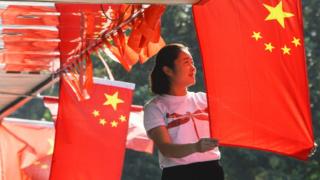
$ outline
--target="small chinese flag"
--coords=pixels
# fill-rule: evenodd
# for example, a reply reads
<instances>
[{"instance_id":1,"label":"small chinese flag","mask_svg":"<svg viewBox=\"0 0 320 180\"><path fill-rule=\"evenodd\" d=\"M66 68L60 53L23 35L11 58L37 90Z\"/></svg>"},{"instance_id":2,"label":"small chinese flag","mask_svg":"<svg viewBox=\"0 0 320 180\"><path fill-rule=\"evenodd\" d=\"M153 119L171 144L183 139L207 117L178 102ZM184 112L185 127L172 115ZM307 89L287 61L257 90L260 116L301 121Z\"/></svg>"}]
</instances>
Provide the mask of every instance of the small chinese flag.
<instances>
[{"instance_id":1,"label":"small chinese flag","mask_svg":"<svg viewBox=\"0 0 320 180\"><path fill-rule=\"evenodd\" d=\"M37 180L41 180L48 179L50 165L42 160L51 157L53 150L53 139L54 131L52 123L46 123L48 122L11 118L4 118L0 125L0 165L0 174L1 180L24 180L28 179Z\"/></svg>"},{"instance_id":2,"label":"small chinese flag","mask_svg":"<svg viewBox=\"0 0 320 180\"><path fill-rule=\"evenodd\" d=\"M52 161L52 165L50 179L54 180L61 179L69 179L86 180L90 179L99 180L119 180L121 176L125 150L129 116L132 99L134 84L122 82L96 79L93 87L90 91L90 99L82 101L78 101L70 86L62 79L61 82L59 104L58 117L56 127L55 147Z\"/></svg>"},{"instance_id":3,"label":"small chinese flag","mask_svg":"<svg viewBox=\"0 0 320 180\"><path fill-rule=\"evenodd\" d=\"M131 105L130 111L130 115L128 129L126 144L126 148L138 151L152 154L153 153L154 145L153 141L148 137L144 128L143 123L143 107L139 105ZM56 121L56 119L58 111L58 105L59 97L54 97L46 96L43 98L44 104L50 111L52 116L52 120Z\"/></svg>"},{"instance_id":4,"label":"small chinese flag","mask_svg":"<svg viewBox=\"0 0 320 180\"><path fill-rule=\"evenodd\" d=\"M314 138L312 129L305 54L304 44L301 0L262 0L258 1L246 0L237 1L227 0L209 0L193 6L194 17L203 59L204 70L211 122L211 135L219 139L222 145L244 147L274 152L294 157L305 161L314 146Z\"/></svg>"}]
</instances>

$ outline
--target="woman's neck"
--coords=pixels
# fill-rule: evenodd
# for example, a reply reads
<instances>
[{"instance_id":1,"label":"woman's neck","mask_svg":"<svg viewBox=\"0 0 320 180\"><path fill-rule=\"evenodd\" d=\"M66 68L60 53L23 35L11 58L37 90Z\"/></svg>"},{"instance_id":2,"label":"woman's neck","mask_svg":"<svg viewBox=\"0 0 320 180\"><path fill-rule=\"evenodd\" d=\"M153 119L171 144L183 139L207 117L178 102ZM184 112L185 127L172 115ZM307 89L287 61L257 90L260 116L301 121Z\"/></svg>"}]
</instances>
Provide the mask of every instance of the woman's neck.
<instances>
[{"instance_id":1,"label":"woman's neck","mask_svg":"<svg viewBox=\"0 0 320 180\"><path fill-rule=\"evenodd\" d=\"M182 88L178 87L171 87L170 91L168 93L169 95L178 96L185 96L187 93L187 88L185 87Z\"/></svg>"}]
</instances>

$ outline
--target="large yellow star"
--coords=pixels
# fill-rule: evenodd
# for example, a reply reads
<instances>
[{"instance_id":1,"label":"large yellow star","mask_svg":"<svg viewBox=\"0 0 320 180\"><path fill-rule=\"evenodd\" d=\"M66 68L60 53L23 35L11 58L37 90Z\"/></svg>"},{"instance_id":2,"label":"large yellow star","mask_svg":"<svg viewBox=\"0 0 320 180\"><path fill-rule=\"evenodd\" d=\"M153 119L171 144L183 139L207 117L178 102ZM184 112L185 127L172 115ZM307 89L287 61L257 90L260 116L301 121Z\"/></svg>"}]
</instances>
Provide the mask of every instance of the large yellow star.
<instances>
[{"instance_id":1,"label":"large yellow star","mask_svg":"<svg viewBox=\"0 0 320 180\"><path fill-rule=\"evenodd\" d=\"M295 46L296 47L301 45L300 40L299 38L294 37L292 42Z\"/></svg>"},{"instance_id":2,"label":"large yellow star","mask_svg":"<svg viewBox=\"0 0 320 180\"><path fill-rule=\"evenodd\" d=\"M122 103L124 102L123 100L118 98L118 92L116 92L112 95L106 94L104 94L107 99L107 101L102 105L111 105L115 111L116 109L117 111L117 107L118 103Z\"/></svg>"},{"instance_id":3,"label":"large yellow star","mask_svg":"<svg viewBox=\"0 0 320 180\"><path fill-rule=\"evenodd\" d=\"M283 48L281 48L283 51L284 56L286 54L290 55L290 50L292 50L285 45Z\"/></svg>"},{"instance_id":4,"label":"large yellow star","mask_svg":"<svg viewBox=\"0 0 320 180\"><path fill-rule=\"evenodd\" d=\"M271 43L265 43L265 50L271 52L272 52L275 47L271 45L273 44Z\"/></svg>"},{"instance_id":5,"label":"large yellow star","mask_svg":"<svg viewBox=\"0 0 320 180\"><path fill-rule=\"evenodd\" d=\"M284 28L285 28L285 26L284 19L287 18L294 16L295 15L289 12L285 12L283 11L282 0L276 5L278 6L274 7L264 4L262 5L270 12L268 16L267 16L265 20L277 20L280 25Z\"/></svg>"}]
</instances>

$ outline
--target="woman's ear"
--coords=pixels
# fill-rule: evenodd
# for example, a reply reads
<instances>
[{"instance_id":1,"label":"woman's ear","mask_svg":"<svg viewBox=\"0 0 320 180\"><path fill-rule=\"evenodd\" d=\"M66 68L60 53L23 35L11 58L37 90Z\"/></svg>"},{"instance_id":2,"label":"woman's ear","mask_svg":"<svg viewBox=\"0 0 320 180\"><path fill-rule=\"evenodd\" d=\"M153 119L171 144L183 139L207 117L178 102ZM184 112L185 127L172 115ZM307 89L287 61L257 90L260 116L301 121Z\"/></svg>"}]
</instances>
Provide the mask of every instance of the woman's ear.
<instances>
[{"instance_id":1,"label":"woman's ear","mask_svg":"<svg viewBox=\"0 0 320 180\"><path fill-rule=\"evenodd\" d=\"M173 75L173 70L170 68L166 66L164 66L163 65L162 70L167 76L172 77Z\"/></svg>"}]
</instances>

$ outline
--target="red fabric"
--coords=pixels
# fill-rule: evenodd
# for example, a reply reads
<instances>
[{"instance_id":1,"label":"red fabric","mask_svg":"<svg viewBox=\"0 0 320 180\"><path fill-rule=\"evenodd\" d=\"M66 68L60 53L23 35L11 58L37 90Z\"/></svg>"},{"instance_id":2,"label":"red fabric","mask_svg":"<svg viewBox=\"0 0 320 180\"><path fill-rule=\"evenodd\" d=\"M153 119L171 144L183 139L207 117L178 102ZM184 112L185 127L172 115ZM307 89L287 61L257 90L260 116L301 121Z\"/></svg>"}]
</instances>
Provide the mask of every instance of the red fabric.
<instances>
[{"instance_id":1,"label":"red fabric","mask_svg":"<svg viewBox=\"0 0 320 180\"><path fill-rule=\"evenodd\" d=\"M3 24L18 25L41 25L52 26L56 26L59 24L58 20L57 15L52 15L52 13L56 13L55 9L50 7L33 6L29 6L9 5L4 11L1 15L3 17L2 22Z\"/></svg>"},{"instance_id":2,"label":"red fabric","mask_svg":"<svg viewBox=\"0 0 320 180\"><path fill-rule=\"evenodd\" d=\"M30 180L45 180L49 179L51 164L52 155L49 155L45 157L38 160L31 165L23 169L23 171Z\"/></svg>"},{"instance_id":3,"label":"red fabric","mask_svg":"<svg viewBox=\"0 0 320 180\"><path fill-rule=\"evenodd\" d=\"M294 157L302 160L306 160L310 151L314 144L307 79L305 53L303 41L302 8L300 0L279 0L273 1L269 0L257 1L245 0L241 1L221 0L212 0L193 6L194 17L203 59L203 65L208 96L209 110L211 118L211 135L221 140L221 145L243 147L269 151ZM286 12L282 14L287 16L282 23L282 19L276 20L269 16L274 8ZM294 37L300 39L300 45L296 45L292 42ZM288 53L284 53L284 45L292 50ZM270 51L266 48L269 43L274 47ZM254 36L254 32L262 37Z\"/></svg>"},{"instance_id":4,"label":"red fabric","mask_svg":"<svg viewBox=\"0 0 320 180\"><path fill-rule=\"evenodd\" d=\"M79 101L66 82L62 79L60 85L60 92L58 118L56 124L55 150L54 151L50 179L54 180L59 179L73 179L82 180L91 179L100 180L105 179L112 180L121 178L122 167L124 158L125 144L128 127L128 120L121 121L121 115L128 119L132 98L132 89L100 84L95 84L89 93L93 95L87 100ZM121 99L117 105L109 105L107 98L111 99L110 96ZM112 122L117 125L112 127ZM99 111L99 114L93 112Z\"/></svg>"}]
</instances>

